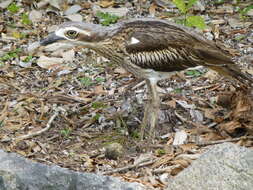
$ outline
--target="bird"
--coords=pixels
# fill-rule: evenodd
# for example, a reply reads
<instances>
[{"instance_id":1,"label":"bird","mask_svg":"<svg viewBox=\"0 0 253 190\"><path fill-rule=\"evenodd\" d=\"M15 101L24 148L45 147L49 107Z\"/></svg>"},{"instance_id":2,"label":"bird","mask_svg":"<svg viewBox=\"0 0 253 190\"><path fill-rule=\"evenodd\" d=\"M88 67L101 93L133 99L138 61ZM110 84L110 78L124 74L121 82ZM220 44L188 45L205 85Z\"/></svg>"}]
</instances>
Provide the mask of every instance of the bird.
<instances>
[{"instance_id":1,"label":"bird","mask_svg":"<svg viewBox=\"0 0 253 190\"><path fill-rule=\"evenodd\" d=\"M39 47L44 47L50 44L56 43L67 44L68 48L79 46L83 48L88 48L93 50L98 54L108 59L112 62L124 68L138 78L144 79L146 82L149 98L144 110L144 114L141 126L141 138L155 139L155 128L157 124L160 104L160 98L157 89L157 81L167 78L176 72L199 66L204 66L216 71L221 75L237 80L240 83L247 86L253 84L253 78L247 73L243 73L235 62L233 62L230 55L224 50L216 45L216 43L207 39L192 29L178 24L161 19L155 18L135 18L122 21L110 26L104 26L97 24L81 22L66 22L58 26L58 28L39 42Z\"/></svg>"}]
</instances>

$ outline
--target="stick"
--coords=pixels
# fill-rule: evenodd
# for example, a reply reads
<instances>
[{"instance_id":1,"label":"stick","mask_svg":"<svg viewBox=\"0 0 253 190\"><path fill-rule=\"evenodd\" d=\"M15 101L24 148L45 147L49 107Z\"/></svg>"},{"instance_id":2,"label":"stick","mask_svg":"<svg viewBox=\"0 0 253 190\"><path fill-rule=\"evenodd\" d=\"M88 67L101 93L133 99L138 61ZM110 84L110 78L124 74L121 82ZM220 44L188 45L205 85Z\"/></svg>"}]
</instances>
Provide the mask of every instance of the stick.
<instances>
[{"instance_id":1,"label":"stick","mask_svg":"<svg viewBox=\"0 0 253 190\"><path fill-rule=\"evenodd\" d=\"M127 166L120 168L115 169L110 171L103 172L102 174L105 175L113 174L114 173L126 171L134 168L143 167L149 165L150 165L156 162L156 160L150 160L152 161L148 161L143 163L139 163Z\"/></svg>"},{"instance_id":2,"label":"stick","mask_svg":"<svg viewBox=\"0 0 253 190\"><path fill-rule=\"evenodd\" d=\"M196 143L197 146L205 146L218 144L228 142L234 142L242 140L253 140L253 136L242 136L244 137L232 138L234 139L219 140L215 141L205 142Z\"/></svg>"},{"instance_id":3,"label":"stick","mask_svg":"<svg viewBox=\"0 0 253 190\"><path fill-rule=\"evenodd\" d=\"M52 123L57 116L58 116L59 112L57 110L51 117L48 122L45 128L42 129L33 133L32 133L25 135L14 138L10 139L12 138L6 138L1 140L1 142L17 141L18 141L30 138L36 136L37 136L49 130L51 126Z\"/></svg>"}]
</instances>

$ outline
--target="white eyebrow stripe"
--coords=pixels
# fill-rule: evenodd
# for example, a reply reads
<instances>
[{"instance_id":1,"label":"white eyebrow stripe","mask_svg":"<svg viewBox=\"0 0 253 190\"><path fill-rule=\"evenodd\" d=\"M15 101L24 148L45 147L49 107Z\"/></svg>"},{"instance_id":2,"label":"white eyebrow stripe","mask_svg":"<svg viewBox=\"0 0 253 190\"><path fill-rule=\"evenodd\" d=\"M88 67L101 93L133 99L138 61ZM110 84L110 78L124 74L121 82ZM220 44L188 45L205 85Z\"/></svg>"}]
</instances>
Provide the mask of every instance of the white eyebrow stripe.
<instances>
[{"instance_id":1,"label":"white eyebrow stripe","mask_svg":"<svg viewBox=\"0 0 253 190\"><path fill-rule=\"evenodd\" d=\"M131 37L131 40L130 44L136 44L140 42L139 40L133 37Z\"/></svg>"},{"instance_id":2,"label":"white eyebrow stripe","mask_svg":"<svg viewBox=\"0 0 253 190\"><path fill-rule=\"evenodd\" d=\"M65 29L64 31L64 29L59 29L55 31L55 35L59 36L60 37L66 38L64 34Z\"/></svg>"},{"instance_id":3,"label":"white eyebrow stripe","mask_svg":"<svg viewBox=\"0 0 253 190\"><path fill-rule=\"evenodd\" d=\"M66 35L65 37L65 32L69 30L73 30L79 32L77 33L81 33L88 36L91 36L91 33L87 31L83 30L81 30L78 28L71 26L73 27L69 27L61 28L55 31L55 33L56 35L67 39Z\"/></svg>"}]
</instances>

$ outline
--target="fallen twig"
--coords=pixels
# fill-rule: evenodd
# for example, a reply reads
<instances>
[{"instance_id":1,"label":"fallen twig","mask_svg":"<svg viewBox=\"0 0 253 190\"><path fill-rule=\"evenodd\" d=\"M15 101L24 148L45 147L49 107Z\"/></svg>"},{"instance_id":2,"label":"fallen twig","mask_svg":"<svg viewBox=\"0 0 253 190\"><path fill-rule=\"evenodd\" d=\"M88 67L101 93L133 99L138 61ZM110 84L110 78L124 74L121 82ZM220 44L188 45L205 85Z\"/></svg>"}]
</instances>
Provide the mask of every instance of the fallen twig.
<instances>
[{"instance_id":1,"label":"fallen twig","mask_svg":"<svg viewBox=\"0 0 253 190\"><path fill-rule=\"evenodd\" d=\"M103 175L107 175L119 172L127 171L134 168L138 168L153 164L154 163L158 160L150 160L152 161L148 161L143 163L138 163L124 167L115 169L110 171L107 171L102 173Z\"/></svg>"},{"instance_id":2,"label":"fallen twig","mask_svg":"<svg viewBox=\"0 0 253 190\"><path fill-rule=\"evenodd\" d=\"M17 141L23 140L26 139L36 136L37 136L49 130L51 126L52 123L57 116L58 116L59 112L60 111L56 111L51 117L48 122L45 128L42 129L33 133L32 133L25 135L14 138L6 138L1 140L1 142Z\"/></svg>"},{"instance_id":3,"label":"fallen twig","mask_svg":"<svg viewBox=\"0 0 253 190\"><path fill-rule=\"evenodd\" d=\"M204 142L196 143L197 146L205 146L218 144L228 142L234 142L242 140L253 140L253 136L242 136L244 137L240 137L231 139L220 140L214 141Z\"/></svg>"},{"instance_id":4,"label":"fallen twig","mask_svg":"<svg viewBox=\"0 0 253 190\"><path fill-rule=\"evenodd\" d=\"M41 134L49 130L51 126L52 123L57 116L58 116L59 112L57 110L51 117L48 122L45 128L42 129L33 133L32 133L18 137L13 140L17 141L22 140L36 136Z\"/></svg>"},{"instance_id":5,"label":"fallen twig","mask_svg":"<svg viewBox=\"0 0 253 190\"><path fill-rule=\"evenodd\" d=\"M182 122L193 126L197 128L201 128L199 127L209 129L208 127L200 123L196 123L191 121L189 121L185 118L179 114L175 111L176 112L174 112L177 118Z\"/></svg>"},{"instance_id":6,"label":"fallen twig","mask_svg":"<svg viewBox=\"0 0 253 190\"><path fill-rule=\"evenodd\" d=\"M141 87L144 86L146 81L144 80L142 81L141 81L130 89L132 90L136 90L136 89Z\"/></svg>"},{"instance_id":7,"label":"fallen twig","mask_svg":"<svg viewBox=\"0 0 253 190\"><path fill-rule=\"evenodd\" d=\"M161 174L167 172L165 173L169 173L176 168L179 168L180 166L180 164L175 164L177 165L168 166L164 168L153 169L151 172L154 174Z\"/></svg>"}]
</instances>

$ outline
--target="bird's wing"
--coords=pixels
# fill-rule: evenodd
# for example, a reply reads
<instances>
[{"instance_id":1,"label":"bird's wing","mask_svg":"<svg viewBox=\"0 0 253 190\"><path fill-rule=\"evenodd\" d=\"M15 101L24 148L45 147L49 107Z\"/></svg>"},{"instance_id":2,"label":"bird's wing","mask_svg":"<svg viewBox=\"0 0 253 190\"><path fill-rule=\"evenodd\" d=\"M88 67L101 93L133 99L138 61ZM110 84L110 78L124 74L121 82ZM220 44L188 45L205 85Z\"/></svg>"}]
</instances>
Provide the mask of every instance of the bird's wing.
<instances>
[{"instance_id":1,"label":"bird's wing","mask_svg":"<svg viewBox=\"0 0 253 190\"><path fill-rule=\"evenodd\" d=\"M194 33L182 30L174 30L168 32L147 28L139 31L133 32L129 35L125 47L126 51L129 55L132 63L142 68L151 69L156 70L154 71L170 72L183 70L191 67L195 67L200 65L209 67L210 68L225 76L234 78L243 83L253 82L252 77L246 74L241 72L240 68L233 62L228 54L214 43Z\"/></svg>"},{"instance_id":2,"label":"bird's wing","mask_svg":"<svg viewBox=\"0 0 253 190\"><path fill-rule=\"evenodd\" d=\"M136 65L142 68L148 68L153 69L156 71L161 71L166 72L177 71L192 67L198 66L201 60L196 57L192 53L188 44L186 44L184 37L179 40L165 33L161 32L157 32L153 33L152 31L137 31L128 36L125 47L126 51L130 56L131 61Z\"/></svg>"}]
</instances>

